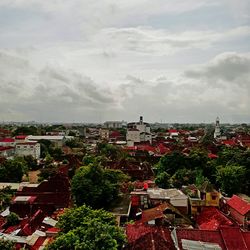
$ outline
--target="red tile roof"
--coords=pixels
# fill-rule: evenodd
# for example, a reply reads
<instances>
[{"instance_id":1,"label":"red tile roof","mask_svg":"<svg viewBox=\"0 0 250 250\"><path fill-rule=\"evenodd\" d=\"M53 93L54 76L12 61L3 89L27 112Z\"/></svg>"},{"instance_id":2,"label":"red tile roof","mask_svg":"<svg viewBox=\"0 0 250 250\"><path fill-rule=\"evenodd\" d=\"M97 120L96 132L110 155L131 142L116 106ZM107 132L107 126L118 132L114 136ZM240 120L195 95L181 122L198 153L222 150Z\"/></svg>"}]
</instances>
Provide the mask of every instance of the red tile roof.
<instances>
[{"instance_id":1,"label":"red tile roof","mask_svg":"<svg viewBox=\"0 0 250 250\"><path fill-rule=\"evenodd\" d=\"M135 222L138 224L141 223L145 223L149 221L165 217L163 212L169 207L167 203L164 203L156 207L149 209L143 211L142 213L142 217L139 221Z\"/></svg>"},{"instance_id":2,"label":"red tile roof","mask_svg":"<svg viewBox=\"0 0 250 250\"><path fill-rule=\"evenodd\" d=\"M6 219L2 216L0 214L0 228L6 223Z\"/></svg>"},{"instance_id":3,"label":"red tile roof","mask_svg":"<svg viewBox=\"0 0 250 250\"><path fill-rule=\"evenodd\" d=\"M243 237L248 248L249 250L250 248L250 232L243 232L242 235L243 233Z\"/></svg>"},{"instance_id":4,"label":"red tile roof","mask_svg":"<svg viewBox=\"0 0 250 250\"><path fill-rule=\"evenodd\" d=\"M16 141L12 138L4 138L0 140L0 142L8 143L13 142L14 142Z\"/></svg>"},{"instance_id":5,"label":"red tile roof","mask_svg":"<svg viewBox=\"0 0 250 250\"><path fill-rule=\"evenodd\" d=\"M49 228L46 232L47 233L56 233L60 232L60 229L55 227L53 227Z\"/></svg>"},{"instance_id":6,"label":"red tile roof","mask_svg":"<svg viewBox=\"0 0 250 250\"><path fill-rule=\"evenodd\" d=\"M169 129L168 132L171 133L176 133L179 132L175 129Z\"/></svg>"},{"instance_id":7,"label":"red tile roof","mask_svg":"<svg viewBox=\"0 0 250 250\"><path fill-rule=\"evenodd\" d=\"M132 224L128 224L126 228L126 231L129 245L124 249L139 250L150 250L154 249L165 250L173 250L175 249L171 236L169 229L167 228L152 226L147 226L142 224L138 225Z\"/></svg>"},{"instance_id":8,"label":"red tile roof","mask_svg":"<svg viewBox=\"0 0 250 250\"><path fill-rule=\"evenodd\" d=\"M218 155L210 153L209 152L208 156L210 159L214 159L218 158Z\"/></svg>"},{"instance_id":9,"label":"red tile roof","mask_svg":"<svg viewBox=\"0 0 250 250\"><path fill-rule=\"evenodd\" d=\"M181 250L183 249L182 247L181 240L184 239L196 241L199 241L211 243L215 243L219 245L223 250L226 250L224 243L224 242L219 231L206 230L190 229L178 229L176 230L179 246Z\"/></svg>"},{"instance_id":10,"label":"red tile roof","mask_svg":"<svg viewBox=\"0 0 250 250\"><path fill-rule=\"evenodd\" d=\"M244 215L248 213L249 211L250 213L250 203L244 200L238 196L236 195L232 195L234 196L227 201L228 206L232 208L242 215Z\"/></svg>"},{"instance_id":11,"label":"red tile roof","mask_svg":"<svg viewBox=\"0 0 250 250\"><path fill-rule=\"evenodd\" d=\"M13 150L14 148L15 147L8 146L6 147L0 146L0 151L2 151Z\"/></svg>"},{"instance_id":12,"label":"red tile roof","mask_svg":"<svg viewBox=\"0 0 250 250\"><path fill-rule=\"evenodd\" d=\"M222 144L227 145L233 146L236 145L235 141L233 140L224 140L223 139Z\"/></svg>"},{"instance_id":13,"label":"red tile roof","mask_svg":"<svg viewBox=\"0 0 250 250\"><path fill-rule=\"evenodd\" d=\"M18 135L14 137L16 138L15 139L19 140L23 140L28 136L26 135Z\"/></svg>"},{"instance_id":14,"label":"red tile roof","mask_svg":"<svg viewBox=\"0 0 250 250\"><path fill-rule=\"evenodd\" d=\"M196 222L198 225L200 229L210 230L214 230L218 229L221 225L225 225L229 226L233 225L233 222L232 222L220 212L217 208L213 207L207 207L202 210L202 211L197 217Z\"/></svg>"},{"instance_id":15,"label":"red tile roof","mask_svg":"<svg viewBox=\"0 0 250 250\"><path fill-rule=\"evenodd\" d=\"M226 247L226 249L231 250L246 250L248 249L243 236L241 229L236 227L237 228L233 228L227 227L225 228L221 228L220 231Z\"/></svg>"},{"instance_id":16,"label":"red tile roof","mask_svg":"<svg viewBox=\"0 0 250 250\"><path fill-rule=\"evenodd\" d=\"M15 145L34 145L38 143L35 141L30 141L28 142L19 142Z\"/></svg>"},{"instance_id":17,"label":"red tile roof","mask_svg":"<svg viewBox=\"0 0 250 250\"><path fill-rule=\"evenodd\" d=\"M36 250L41 249L39 248L43 245L44 241L48 238L46 237L40 237L36 240L35 244L31 247L32 250Z\"/></svg>"}]
</instances>

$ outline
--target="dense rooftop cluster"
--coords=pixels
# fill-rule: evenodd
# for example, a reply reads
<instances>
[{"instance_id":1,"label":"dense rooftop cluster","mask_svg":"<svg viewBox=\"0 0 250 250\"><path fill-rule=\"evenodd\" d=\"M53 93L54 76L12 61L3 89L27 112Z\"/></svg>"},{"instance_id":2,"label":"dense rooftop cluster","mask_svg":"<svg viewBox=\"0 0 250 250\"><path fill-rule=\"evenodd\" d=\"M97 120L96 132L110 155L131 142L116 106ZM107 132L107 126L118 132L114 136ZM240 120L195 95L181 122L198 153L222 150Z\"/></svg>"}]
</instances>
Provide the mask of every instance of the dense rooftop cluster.
<instances>
[{"instance_id":1,"label":"dense rooftop cluster","mask_svg":"<svg viewBox=\"0 0 250 250\"><path fill-rule=\"evenodd\" d=\"M218 118L213 125L206 124L195 125L181 124L165 125L145 123L142 116L138 122L110 121L100 125L27 125L23 126L5 125L0 129L0 244L9 244L14 249L50 249L83 249L87 246L91 249L156 249L220 249L241 250L250 249L250 148L250 128L247 124L235 125L221 125Z\"/></svg>"}]
</instances>

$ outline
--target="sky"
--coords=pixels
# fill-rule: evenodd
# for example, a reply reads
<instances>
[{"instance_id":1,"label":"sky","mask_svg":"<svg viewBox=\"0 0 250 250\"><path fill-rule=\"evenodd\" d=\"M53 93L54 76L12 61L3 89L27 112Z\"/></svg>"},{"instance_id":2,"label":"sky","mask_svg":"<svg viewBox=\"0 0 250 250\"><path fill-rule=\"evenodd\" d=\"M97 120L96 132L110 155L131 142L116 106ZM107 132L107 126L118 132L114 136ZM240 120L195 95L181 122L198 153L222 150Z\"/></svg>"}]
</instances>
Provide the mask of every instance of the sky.
<instances>
[{"instance_id":1,"label":"sky","mask_svg":"<svg viewBox=\"0 0 250 250\"><path fill-rule=\"evenodd\" d=\"M146 122L189 123L214 122L218 115L222 122L238 123L250 121L250 0L92 0L0 0L0 121L74 122L103 122L109 120L137 121L141 114Z\"/></svg>"}]
</instances>

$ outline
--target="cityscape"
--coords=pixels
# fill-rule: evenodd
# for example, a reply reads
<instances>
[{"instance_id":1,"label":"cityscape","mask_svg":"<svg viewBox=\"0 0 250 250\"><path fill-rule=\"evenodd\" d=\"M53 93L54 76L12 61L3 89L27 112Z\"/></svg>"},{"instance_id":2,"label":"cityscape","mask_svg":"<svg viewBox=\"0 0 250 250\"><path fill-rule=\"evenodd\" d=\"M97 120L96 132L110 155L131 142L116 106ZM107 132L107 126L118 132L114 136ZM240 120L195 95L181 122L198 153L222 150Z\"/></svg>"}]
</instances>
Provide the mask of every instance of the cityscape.
<instances>
[{"instance_id":1,"label":"cityscape","mask_svg":"<svg viewBox=\"0 0 250 250\"><path fill-rule=\"evenodd\" d=\"M0 217L1 241L11 249L79 249L235 249L249 249L250 229L250 173L249 169L250 147L250 124L221 124L218 116L212 124L173 124L147 123L141 115L135 122L118 121L107 121L102 124L66 124L10 123L1 125L0 134L0 166L1 212ZM84 248L84 244L90 241L92 245Z\"/></svg>"}]
</instances>

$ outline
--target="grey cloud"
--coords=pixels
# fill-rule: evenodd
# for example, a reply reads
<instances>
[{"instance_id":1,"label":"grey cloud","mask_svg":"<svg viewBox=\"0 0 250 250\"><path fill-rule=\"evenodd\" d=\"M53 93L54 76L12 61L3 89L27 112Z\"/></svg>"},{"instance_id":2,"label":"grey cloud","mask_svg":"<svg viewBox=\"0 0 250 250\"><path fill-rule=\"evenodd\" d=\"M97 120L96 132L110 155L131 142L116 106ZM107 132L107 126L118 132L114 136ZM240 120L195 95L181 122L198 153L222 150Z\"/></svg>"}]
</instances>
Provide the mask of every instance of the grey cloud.
<instances>
[{"instance_id":1,"label":"grey cloud","mask_svg":"<svg viewBox=\"0 0 250 250\"><path fill-rule=\"evenodd\" d=\"M195 79L202 79L206 81L211 82L218 85L218 82L221 81L225 82L229 84L236 83L236 84L245 86L250 84L250 57L248 56L235 53L225 53L218 56L209 63L197 69L193 70L189 70L185 72L185 76Z\"/></svg>"},{"instance_id":2,"label":"grey cloud","mask_svg":"<svg viewBox=\"0 0 250 250\"><path fill-rule=\"evenodd\" d=\"M5 117L11 117L15 113L24 114L20 116L25 118L25 114L33 115L34 118L39 119L39 112L46 112L49 114L52 110L56 112L55 117L59 117L65 109L64 115L69 115L74 116L74 114L85 113L89 110L96 110L105 109L110 105L115 105L115 101L110 93L109 89L98 87L91 78L69 70L48 66L39 70L32 68L28 62L25 64L20 64L20 58L1 52L0 65L4 65L7 60L8 64L8 67L0 68L0 106L5 106L5 112L1 111L1 114L5 113ZM6 110L11 110L6 115ZM14 74L19 71L18 75ZM65 119L65 117L61 117L61 119Z\"/></svg>"}]
</instances>

